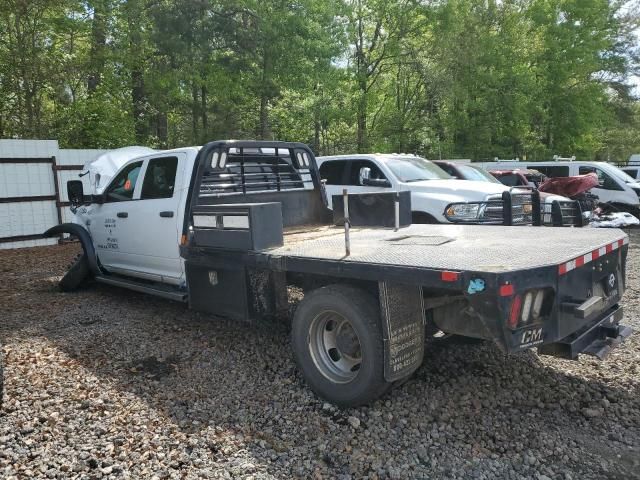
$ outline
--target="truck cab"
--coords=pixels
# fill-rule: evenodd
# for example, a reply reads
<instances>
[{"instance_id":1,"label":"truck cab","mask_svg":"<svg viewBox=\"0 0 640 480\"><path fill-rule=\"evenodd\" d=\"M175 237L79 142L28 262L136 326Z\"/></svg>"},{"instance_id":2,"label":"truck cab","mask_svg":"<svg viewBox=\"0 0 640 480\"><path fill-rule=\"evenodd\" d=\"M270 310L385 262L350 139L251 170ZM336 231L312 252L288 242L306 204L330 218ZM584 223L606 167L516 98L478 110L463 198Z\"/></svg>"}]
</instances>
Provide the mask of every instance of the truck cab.
<instances>
[{"instance_id":1,"label":"truck cab","mask_svg":"<svg viewBox=\"0 0 640 480\"><path fill-rule=\"evenodd\" d=\"M185 284L185 272L179 249L182 225L194 163L199 149L193 147L153 153L129 160L116 172L110 182L101 190L96 202L78 209L76 213L77 222L86 227L91 236L102 267L113 273L179 286Z\"/></svg>"},{"instance_id":2,"label":"truck cab","mask_svg":"<svg viewBox=\"0 0 640 480\"><path fill-rule=\"evenodd\" d=\"M465 202L481 202L501 199L504 192L508 192L509 188L498 183L472 180L456 180L441 168L428 160L414 155L394 154L361 154L317 157L321 177L326 183L326 187L329 198L333 195L341 193L345 188L351 193L372 193L376 192L411 191L411 204L414 223L452 223L444 213L449 205ZM472 218L459 220L475 220L476 214L472 212Z\"/></svg>"}]
</instances>

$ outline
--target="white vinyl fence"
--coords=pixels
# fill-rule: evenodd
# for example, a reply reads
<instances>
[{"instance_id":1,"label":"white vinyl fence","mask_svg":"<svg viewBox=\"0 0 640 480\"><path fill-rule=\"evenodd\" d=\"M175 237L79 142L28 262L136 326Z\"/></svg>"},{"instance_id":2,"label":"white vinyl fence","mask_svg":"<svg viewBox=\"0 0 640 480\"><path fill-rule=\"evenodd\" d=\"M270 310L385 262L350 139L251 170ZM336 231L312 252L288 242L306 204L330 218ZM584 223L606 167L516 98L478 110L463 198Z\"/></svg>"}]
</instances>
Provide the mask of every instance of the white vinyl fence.
<instances>
[{"instance_id":1,"label":"white vinyl fence","mask_svg":"<svg viewBox=\"0 0 640 480\"><path fill-rule=\"evenodd\" d=\"M15 248L55 244L60 239L56 238L43 239L42 233L50 227L69 221L71 217L66 190L66 181L73 179L78 179L84 163L107 151L105 150L86 150L60 149L56 140L6 140L0 140L0 249Z\"/></svg>"}]
</instances>

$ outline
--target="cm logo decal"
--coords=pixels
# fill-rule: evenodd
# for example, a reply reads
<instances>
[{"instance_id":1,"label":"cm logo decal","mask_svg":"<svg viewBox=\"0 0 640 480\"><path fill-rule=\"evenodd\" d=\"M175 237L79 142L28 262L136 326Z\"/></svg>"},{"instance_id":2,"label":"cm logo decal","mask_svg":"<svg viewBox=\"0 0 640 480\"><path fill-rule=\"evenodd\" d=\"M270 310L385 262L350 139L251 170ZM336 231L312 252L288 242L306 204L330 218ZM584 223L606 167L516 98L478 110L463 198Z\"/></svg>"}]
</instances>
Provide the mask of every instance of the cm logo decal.
<instances>
[{"instance_id":1,"label":"cm logo decal","mask_svg":"<svg viewBox=\"0 0 640 480\"><path fill-rule=\"evenodd\" d=\"M543 329L541 328L533 329L522 332L520 345L522 348L526 348L535 345L539 344L543 342Z\"/></svg>"}]
</instances>

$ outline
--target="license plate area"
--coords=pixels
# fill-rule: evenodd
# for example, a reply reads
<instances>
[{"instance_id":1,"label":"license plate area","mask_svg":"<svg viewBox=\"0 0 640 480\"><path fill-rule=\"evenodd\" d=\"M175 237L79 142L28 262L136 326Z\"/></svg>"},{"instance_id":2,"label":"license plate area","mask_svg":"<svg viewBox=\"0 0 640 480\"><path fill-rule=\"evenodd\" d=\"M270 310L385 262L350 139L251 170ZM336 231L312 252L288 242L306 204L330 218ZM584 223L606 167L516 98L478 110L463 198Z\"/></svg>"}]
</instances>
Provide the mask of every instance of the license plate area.
<instances>
[{"instance_id":1,"label":"license plate area","mask_svg":"<svg viewBox=\"0 0 640 480\"><path fill-rule=\"evenodd\" d=\"M578 330L602 313L618 303L624 290L624 277L621 261L620 250L616 250L558 277L558 320L556 338L562 338ZM594 297L599 297L602 301L596 301ZM586 310L582 308L586 305L590 307Z\"/></svg>"}]
</instances>

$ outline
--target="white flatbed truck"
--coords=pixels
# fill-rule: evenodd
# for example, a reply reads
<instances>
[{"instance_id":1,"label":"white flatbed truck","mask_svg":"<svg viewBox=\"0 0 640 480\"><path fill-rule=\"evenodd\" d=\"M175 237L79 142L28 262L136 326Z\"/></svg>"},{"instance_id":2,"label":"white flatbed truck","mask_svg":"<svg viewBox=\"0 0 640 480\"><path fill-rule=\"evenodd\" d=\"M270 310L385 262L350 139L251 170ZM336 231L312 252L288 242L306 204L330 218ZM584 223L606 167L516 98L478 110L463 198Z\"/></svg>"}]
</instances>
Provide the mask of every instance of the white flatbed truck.
<instances>
[{"instance_id":1,"label":"white flatbed truck","mask_svg":"<svg viewBox=\"0 0 640 480\"><path fill-rule=\"evenodd\" d=\"M618 305L624 290L628 238L621 230L459 225L399 225L398 217L410 208L382 194L345 196L345 203L353 208L337 226L333 220L313 154L305 144L280 142L216 141L200 147L157 152L127 161L100 195L84 195L81 181L69 181L68 190L75 212L75 221L49 229L45 235L72 234L81 240L84 252L62 281L62 288L72 290L87 278L188 303L191 308L241 321L256 322L287 310L287 288L298 287L305 293L292 318L291 341L297 363L308 385L320 396L343 407L368 403L413 373L422 364L426 337L436 331L495 342L506 353L537 347L541 353L575 359L581 352L603 356L631 331L620 324L623 309ZM376 215L396 217L394 227L357 227L358 206L376 205Z\"/></svg>"}]
</instances>

